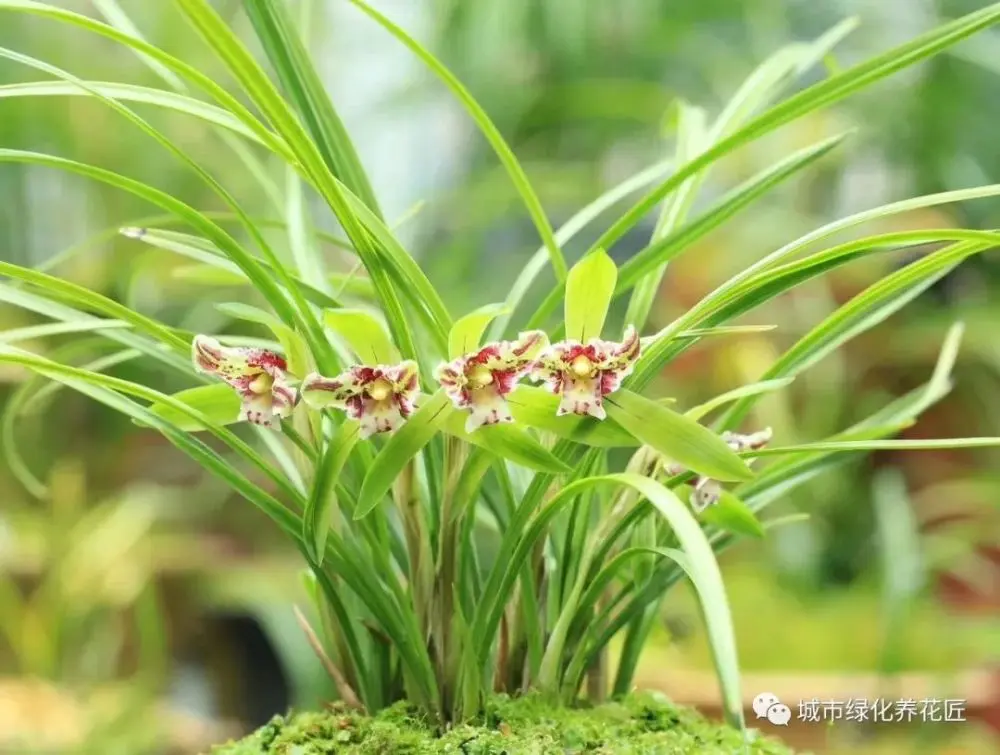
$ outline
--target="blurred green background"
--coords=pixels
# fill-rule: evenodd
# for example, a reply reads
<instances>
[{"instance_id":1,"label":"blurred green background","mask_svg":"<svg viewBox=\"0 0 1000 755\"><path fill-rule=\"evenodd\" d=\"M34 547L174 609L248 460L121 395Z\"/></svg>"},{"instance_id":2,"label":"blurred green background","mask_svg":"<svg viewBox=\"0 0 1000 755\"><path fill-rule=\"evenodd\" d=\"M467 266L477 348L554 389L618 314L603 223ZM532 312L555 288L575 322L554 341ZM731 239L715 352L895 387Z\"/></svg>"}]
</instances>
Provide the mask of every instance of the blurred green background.
<instances>
[{"instance_id":1,"label":"blurred green background","mask_svg":"<svg viewBox=\"0 0 1000 755\"><path fill-rule=\"evenodd\" d=\"M0 370L0 722L0 752L20 752L19 737L44 736L51 752L194 753L292 706L316 706L332 694L292 615L289 595L300 601L297 557L250 508L157 437L81 396L50 389L24 372ZM770 690L791 706L814 697L964 698L981 721L920 726L792 725L787 739L821 753L987 753L1000 744L1000 565L1000 453L988 450L875 455L817 479L774 505L811 518L728 552L723 563L737 628L747 696ZM984 3L970 0L385 0L373 3L432 49L470 89L514 148L556 226L615 183L673 154L669 109L680 98L716 113L754 67L783 44L815 38L847 16L861 23L825 64L832 70L861 60ZM648 330L661 328L727 276L822 223L887 201L1000 181L1000 32L987 32L826 112L799 122L723 161L703 188L694 211L795 147L853 126L855 135L801 178L780 186L669 266ZM539 240L491 150L447 91L408 52L343 2L311 2L310 43L331 94L352 134L385 212L455 313L502 299ZM955 391L906 436L995 435L1000 427L1000 259L994 251L973 260L926 295L755 409L753 426L771 425L782 444L823 438L925 380L950 322L967 322ZM61 172L6 164L0 167L0 260L42 266L180 327L256 335L212 307L247 292L199 278L168 252L138 248L115 232L155 213L134 198ZM8 98L3 86L46 76L5 61L0 64L0 146L49 152L116 170L167 190L202 210L221 209L194 175L101 104L82 97ZM662 376L662 390L687 405L756 378L804 331L903 258L877 254L754 312L752 322L779 326L772 332L713 339L682 355ZM163 84L126 49L55 23L0 11L0 45L46 60L88 80ZM714 715L709 655L696 607L683 588L669 598L638 677ZM204 124L139 106L141 113L173 136L261 218L281 212ZM71 335L41 338L22 346L77 364L103 362L107 370L171 391L186 387L99 339ZM120 0L119 5L151 40L198 67L220 68L168 1ZM982 200L899 216L878 231L955 226L1000 228L1000 202ZM0 331L47 321L0 299ZM647 242L655 216L610 251L621 261ZM97 17L111 6L98 0L62 0L53 4ZM237 0L217 3L235 27L249 31ZM603 227L599 222L566 250L574 260ZM316 225L335 232L329 213L316 205ZM818 65L800 84L825 75Z\"/></svg>"}]
</instances>

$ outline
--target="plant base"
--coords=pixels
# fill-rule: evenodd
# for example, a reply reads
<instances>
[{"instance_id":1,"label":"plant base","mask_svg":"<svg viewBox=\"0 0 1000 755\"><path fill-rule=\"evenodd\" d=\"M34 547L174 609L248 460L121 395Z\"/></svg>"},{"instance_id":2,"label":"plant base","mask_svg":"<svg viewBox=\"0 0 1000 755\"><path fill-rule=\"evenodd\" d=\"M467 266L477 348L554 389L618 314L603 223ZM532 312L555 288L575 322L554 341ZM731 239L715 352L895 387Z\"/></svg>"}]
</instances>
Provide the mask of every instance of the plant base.
<instances>
[{"instance_id":1,"label":"plant base","mask_svg":"<svg viewBox=\"0 0 1000 755\"><path fill-rule=\"evenodd\" d=\"M474 755L544 755L550 753L598 753L610 755L732 755L745 752L757 755L790 755L793 751L776 740L751 733L751 742L744 751L741 733L706 719L691 709L675 706L657 693L629 695L625 700L593 707L568 708L550 705L533 695L515 699L499 696L490 701L484 718L443 731L402 702L370 718L338 707L323 713L308 713L279 717L241 741L216 747L211 755L319 755L342 754L429 755L439 753Z\"/></svg>"}]
</instances>

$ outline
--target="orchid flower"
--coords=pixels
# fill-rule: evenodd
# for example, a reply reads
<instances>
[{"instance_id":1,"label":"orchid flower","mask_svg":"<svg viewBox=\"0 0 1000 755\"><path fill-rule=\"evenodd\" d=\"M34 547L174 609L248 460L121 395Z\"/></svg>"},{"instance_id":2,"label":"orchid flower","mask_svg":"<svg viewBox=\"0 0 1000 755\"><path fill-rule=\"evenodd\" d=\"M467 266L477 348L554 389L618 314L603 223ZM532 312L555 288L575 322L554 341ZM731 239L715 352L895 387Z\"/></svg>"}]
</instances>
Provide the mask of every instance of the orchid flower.
<instances>
[{"instance_id":1,"label":"orchid flower","mask_svg":"<svg viewBox=\"0 0 1000 755\"><path fill-rule=\"evenodd\" d=\"M349 417L360 422L360 438L367 438L377 433L392 432L401 427L414 410L414 400L419 390L418 367L416 362L408 360L397 365L355 366L335 378L328 378L313 372L304 379L301 388L302 396L306 403L316 408L332 407L346 411Z\"/></svg>"},{"instance_id":2,"label":"orchid flower","mask_svg":"<svg viewBox=\"0 0 1000 755\"><path fill-rule=\"evenodd\" d=\"M515 387L519 379L528 373L532 366L534 357L548 340L543 331L529 331L518 335L518 340L493 342L476 351L439 365L435 371L435 377L456 408L469 410L465 430L470 433L482 426L514 422L506 398Z\"/></svg>"},{"instance_id":3,"label":"orchid flower","mask_svg":"<svg viewBox=\"0 0 1000 755\"><path fill-rule=\"evenodd\" d=\"M275 419L289 416L297 402L296 390L287 384L287 366L283 357L274 352L259 348L241 347L226 347L207 335L197 335L192 343L192 358L197 371L220 378L237 391L242 401L239 417L257 425L272 427Z\"/></svg>"},{"instance_id":4,"label":"orchid flower","mask_svg":"<svg viewBox=\"0 0 1000 755\"><path fill-rule=\"evenodd\" d=\"M640 339L634 326L627 326L622 343L592 339L585 345L577 341L567 340L553 344L541 353L531 373L533 378L545 382L553 393L562 396L557 412L558 416L570 414L588 415L602 420L607 416L603 406L603 398L619 389L623 380L631 373L640 352Z\"/></svg>"},{"instance_id":5,"label":"orchid flower","mask_svg":"<svg viewBox=\"0 0 1000 755\"><path fill-rule=\"evenodd\" d=\"M722 486L718 481L701 475L695 483L691 499L691 503L696 512L700 513L710 506L718 502L722 492ZM735 452L760 449L770 441L773 433L770 427L763 430L749 434L739 434L727 431L722 434L723 441ZM683 466L674 462L666 465L665 470L671 476L681 474L688 470Z\"/></svg>"}]
</instances>

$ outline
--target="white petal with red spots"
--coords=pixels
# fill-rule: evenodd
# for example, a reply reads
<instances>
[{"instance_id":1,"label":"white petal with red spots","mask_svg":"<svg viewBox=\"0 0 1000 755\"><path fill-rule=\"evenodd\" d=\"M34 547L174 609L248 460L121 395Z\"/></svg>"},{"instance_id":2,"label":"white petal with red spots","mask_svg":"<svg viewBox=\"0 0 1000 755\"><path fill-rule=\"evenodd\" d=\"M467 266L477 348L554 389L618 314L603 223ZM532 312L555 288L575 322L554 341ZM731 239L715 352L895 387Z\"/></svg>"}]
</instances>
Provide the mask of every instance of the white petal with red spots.
<instances>
[{"instance_id":1,"label":"white petal with red spots","mask_svg":"<svg viewBox=\"0 0 1000 755\"><path fill-rule=\"evenodd\" d=\"M282 418L290 415L297 401L296 390L287 384L286 362L279 354L264 349L245 347L225 347L216 339L203 335L197 335L192 344L192 359L197 371L218 377L236 390L242 401L239 418L261 426L272 427L276 418Z\"/></svg>"},{"instance_id":2,"label":"white petal with red spots","mask_svg":"<svg viewBox=\"0 0 1000 755\"><path fill-rule=\"evenodd\" d=\"M332 407L346 411L351 418L359 421L361 438L367 438L377 433L390 433L401 427L414 410L414 401L419 390L418 365L409 360L397 365L355 366L338 376L330 378L314 373L305 378L301 387L302 397L309 405L318 408Z\"/></svg>"},{"instance_id":3,"label":"white petal with red spots","mask_svg":"<svg viewBox=\"0 0 1000 755\"><path fill-rule=\"evenodd\" d=\"M640 352L640 340L635 327L628 326L621 343L592 338L586 345L571 339L553 344L540 354L531 372L533 379L544 382L553 393L562 397L556 415L574 414L604 419L606 415L602 399L620 388L622 382L632 371Z\"/></svg>"},{"instance_id":4,"label":"white petal with red spots","mask_svg":"<svg viewBox=\"0 0 1000 755\"><path fill-rule=\"evenodd\" d=\"M465 428L470 433L483 426L510 422L514 421L505 397L516 387L517 382L531 369L535 356L548 340L542 331L531 331L520 334L517 340L490 343L480 349L438 366L434 375L455 407L469 410Z\"/></svg>"}]
</instances>

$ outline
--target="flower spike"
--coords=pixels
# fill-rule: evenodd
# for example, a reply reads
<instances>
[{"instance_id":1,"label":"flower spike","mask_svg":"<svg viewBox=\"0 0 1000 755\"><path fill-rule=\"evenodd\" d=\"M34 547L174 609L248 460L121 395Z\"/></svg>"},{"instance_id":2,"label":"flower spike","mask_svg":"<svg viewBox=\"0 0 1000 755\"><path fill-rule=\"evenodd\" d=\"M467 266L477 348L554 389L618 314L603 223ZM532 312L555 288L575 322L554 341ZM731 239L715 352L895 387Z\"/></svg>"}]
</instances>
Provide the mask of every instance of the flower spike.
<instances>
[{"instance_id":1,"label":"flower spike","mask_svg":"<svg viewBox=\"0 0 1000 755\"><path fill-rule=\"evenodd\" d=\"M699 477L695 483L691 498L691 505L698 514L719 501L722 493L722 487L718 481L705 477ZM722 439L735 452L762 449L772 438L772 430L769 426L763 430L748 434L740 434L727 431L722 434ZM672 468L668 466L668 474L678 474L684 471L683 467L678 468L676 464Z\"/></svg>"},{"instance_id":2,"label":"flower spike","mask_svg":"<svg viewBox=\"0 0 1000 755\"><path fill-rule=\"evenodd\" d=\"M264 427L273 427L275 417L282 418L290 415L298 400L295 389L287 384L287 366L284 358L274 352L258 348L240 347L226 347L207 335L197 335L192 344L192 359L197 371L220 378L237 392L242 400L239 418Z\"/></svg>"},{"instance_id":3,"label":"flower spike","mask_svg":"<svg viewBox=\"0 0 1000 755\"><path fill-rule=\"evenodd\" d=\"M532 371L532 377L547 384L550 390L562 399L557 411L558 416L570 414L587 415L603 420L606 416L603 404L604 397L618 390L622 382L632 371L640 352L640 341L637 330L631 325L626 328L623 341L619 343L593 338L585 345L577 341L567 340L552 345L540 355Z\"/></svg>"},{"instance_id":4,"label":"flower spike","mask_svg":"<svg viewBox=\"0 0 1000 755\"><path fill-rule=\"evenodd\" d=\"M301 388L302 396L306 403L316 408L332 407L346 411L349 417L360 422L360 438L367 438L377 433L392 432L401 427L414 410L414 400L419 390L418 367L416 362L408 360L397 365L355 366L335 378L328 378L313 372L304 379Z\"/></svg>"},{"instance_id":5,"label":"flower spike","mask_svg":"<svg viewBox=\"0 0 1000 755\"><path fill-rule=\"evenodd\" d=\"M487 344L476 352L466 354L450 362L440 364L435 371L435 378L443 388L455 407L470 411L464 428L470 433L485 425L514 422L505 397L516 387L517 381L530 371L535 356L548 341L543 331L530 331L519 334L517 341L500 341Z\"/></svg>"}]
</instances>

